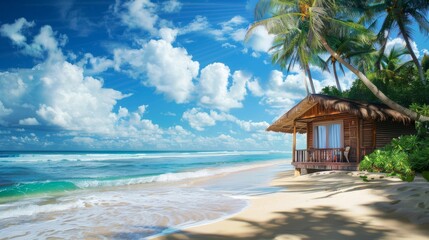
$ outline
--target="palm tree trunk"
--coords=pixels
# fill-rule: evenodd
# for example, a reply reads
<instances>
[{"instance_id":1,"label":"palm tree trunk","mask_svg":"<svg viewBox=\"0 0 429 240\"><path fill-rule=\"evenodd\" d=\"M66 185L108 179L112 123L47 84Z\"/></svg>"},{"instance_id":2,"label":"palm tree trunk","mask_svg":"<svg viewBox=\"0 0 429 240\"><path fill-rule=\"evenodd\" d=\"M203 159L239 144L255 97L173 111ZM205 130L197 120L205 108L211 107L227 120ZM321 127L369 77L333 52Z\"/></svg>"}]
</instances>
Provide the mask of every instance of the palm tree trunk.
<instances>
[{"instance_id":1,"label":"palm tree trunk","mask_svg":"<svg viewBox=\"0 0 429 240\"><path fill-rule=\"evenodd\" d=\"M413 61L418 69L419 74L421 82L424 84L426 84L425 78L424 75L423 70L411 46L410 40L407 33L406 32L403 25L401 20L398 24L400 31L405 41L407 49L409 50L409 54L410 54L413 60Z\"/></svg>"},{"instance_id":2,"label":"palm tree trunk","mask_svg":"<svg viewBox=\"0 0 429 240\"><path fill-rule=\"evenodd\" d=\"M341 93L342 91L338 77L336 69L336 64L337 63L333 62L333 71L336 82L337 88Z\"/></svg>"},{"instance_id":3,"label":"palm tree trunk","mask_svg":"<svg viewBox=\"0 0 429 240\"><path fill-rule=\"evenodd\" d=\"M307 81L307 75L305 70L304 72L304 79L303 79L305 86L307 95L311 95L310 94Z\"/></svg>"},{"instance_id":4,"label":"palm tree trunk","mask_svg":"<svg viewBox=\"0 0 429 240\"><path fill-rule=\"evenodd\" d=\"M375 64L376 68L376 69L381 70L382 66L381 67L381 62L384 54L387 43L388 38L386 36L384 39L383 37L383 42L381 46L381 50L380 48L379 53L380 53ZM387 31L386 35L388 36L390 31L386 30Z\"/></svg>"},{"instance_id":5,"label":"palm tree trunk","mask_svg":"<svg viewBox=\"0 0 429 240\"><path fill-rule=\"evenodd\" d=\"M389 98L374 85L364 74L343 59L330 47L325 39L321 37L322 44L329 53L342 64L345 66L359 78L377 98L391 108L407 116L416 121L424 122L429 121L429 117L421 115L404 107L393 101Z\"/></svg>"},{"instance_id":6,"label":"palm tree trunk","mask_svg":"<svg viewBox=\"0 0 429 240\"><path fill-rule=\"evenodd\" d=\"M312 92L314 95L316 92L314 86L313 80L312 78L310 69L308 63L306 63L305 66L305 70L307 73L309 80Z\"/></svg>"}]
</instances>

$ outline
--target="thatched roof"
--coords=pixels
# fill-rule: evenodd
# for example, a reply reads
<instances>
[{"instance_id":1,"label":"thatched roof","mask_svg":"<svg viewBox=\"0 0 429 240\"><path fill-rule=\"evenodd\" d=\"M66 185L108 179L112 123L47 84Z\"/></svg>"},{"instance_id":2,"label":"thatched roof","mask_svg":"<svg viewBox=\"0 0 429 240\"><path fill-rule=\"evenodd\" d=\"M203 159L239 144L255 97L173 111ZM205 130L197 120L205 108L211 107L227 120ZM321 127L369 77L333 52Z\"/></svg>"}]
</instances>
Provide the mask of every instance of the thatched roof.
<instances>
[{"instance_id":1,"label":"thatched roof","mask_svg":"<svg viewBox=\"0 0 429 240\"><path fill-rule=\"evenodd\" d=\"M369 119L377 121L396 121L406 123L413 122L410 118L392 109L385 105L379 104L371 104L348 99L340 98L318 94L313 94L308 96L282 116L270 126L267 129L267 131L293 133L293 123L296 121L297 133L306 133L307 129L306 123L297 121L300 117L317 104L319 104L322 109L327 110L333 110L342 113L348 113L356 116L362 119Z\"/></svg>"}]
</instances>

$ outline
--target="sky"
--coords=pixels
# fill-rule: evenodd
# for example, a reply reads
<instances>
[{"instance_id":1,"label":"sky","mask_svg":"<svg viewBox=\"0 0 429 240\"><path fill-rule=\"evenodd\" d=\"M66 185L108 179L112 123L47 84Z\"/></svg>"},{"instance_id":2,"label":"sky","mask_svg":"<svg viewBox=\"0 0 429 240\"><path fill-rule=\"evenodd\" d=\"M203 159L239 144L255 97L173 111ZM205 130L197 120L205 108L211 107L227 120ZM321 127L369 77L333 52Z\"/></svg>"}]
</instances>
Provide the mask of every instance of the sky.
<instances>
[{"instance_id":1,"label":"sky","mask_svg":"<svg viewBox=\"0 0 429 240\"><path fill-rule=\"evenodd\" d=\"M296 66L288 73L271 64L270 48L273 38L263 27L257 28L246 42L244 37L249 26L254 21L253 12L256 0L210 0L202 1L168 0L124 0L108 1L94 0L56 1L15 0L2 2L0 9L0 150L270 150L291 151L291 134L271 133L264 130L274 121L306 96L303 72ZM312 66L316 90L335 83L333 74ZM429 49L428 39L416 30L413 34L416 54L421 57ZM346 89L350 87L355 78L349 71L340 75L342 87ZM403 40L394 36L388 42L388 50L397 45L405 45ZM299 135L298 146L305 147L305 135Z\"/></svg>"}]
</instances>

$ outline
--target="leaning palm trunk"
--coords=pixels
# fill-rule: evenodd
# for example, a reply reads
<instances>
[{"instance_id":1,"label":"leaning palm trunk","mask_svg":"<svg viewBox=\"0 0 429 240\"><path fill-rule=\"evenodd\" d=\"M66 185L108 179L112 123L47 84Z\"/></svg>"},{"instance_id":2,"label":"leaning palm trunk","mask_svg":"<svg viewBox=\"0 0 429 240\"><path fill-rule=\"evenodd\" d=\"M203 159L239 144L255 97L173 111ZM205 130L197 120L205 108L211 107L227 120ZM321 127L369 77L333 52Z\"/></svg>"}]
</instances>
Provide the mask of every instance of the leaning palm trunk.
<instances>
[{"instance_id":1,"label":"leaning palm trunk","mask_svg":"<svg viewBox=\"0 0 429 240\"><path fill-rule=\"evenodd\" d=\"M305 70L308 76L308 77L310 84L311 89L313 94L315 94L316 93L312 77L310 69L308 63L306 63L305 66Z\"/></svg>"},{"instance_id":2,"label":"leaning palm trunk","mask_svg":"<svg viewBox=\"0 0 429 240\"><path fill-rule=\"evenodd\" d=\"M343 59L329 46L326 40L321 35L321 40L322 44L327 51L338 61L345 66L359 78L368 88L375 96L388 106L393 109L407 116L416 121L424 122L429 121L429 117L423 116L400 105L393 101L389 98L374 85L364 74Z\"/></svg>"},{"instance_id":3,"label":"leaning palm trunk","mask_svg":"<svg viewBox=\"0 0 429 240\"><path fill-rule=\"evenodd\" d=\"M336 64L334 61L333 66L333 71L336 82L337 88L341 93L342 91L338 77L336 70Z\"/></svg>"}]
</instances>

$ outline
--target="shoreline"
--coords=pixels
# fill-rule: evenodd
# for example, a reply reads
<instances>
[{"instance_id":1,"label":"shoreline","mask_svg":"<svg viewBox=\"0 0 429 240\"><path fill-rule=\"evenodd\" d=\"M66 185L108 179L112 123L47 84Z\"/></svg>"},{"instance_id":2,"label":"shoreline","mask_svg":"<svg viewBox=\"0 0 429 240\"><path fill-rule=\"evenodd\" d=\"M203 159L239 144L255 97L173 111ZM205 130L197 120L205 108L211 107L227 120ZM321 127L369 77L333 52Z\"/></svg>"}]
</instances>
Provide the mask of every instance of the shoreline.
<instances>
[{"instance_id":1,"label":"shoreline","mask_svg":"<svg viewBox=\"0 0 429 240\"><path fill-rule=\"evenodd\" d=\"M429 183L420 177L410 183L401 181L395 178L389 178L379 174L373 174L369 176L370 182L363 182L359 176L359 172L341 172L337 171L321 172L297 177L293 177L293 171L287 171L279 173L270 185L284 188L278 192L252 197L248 206L241 211L224 219L218 219L213 222L190 227L166 235L150 237L153 239L317 239L426 239L429 234Z\"/></svg>"}]
</instances>

